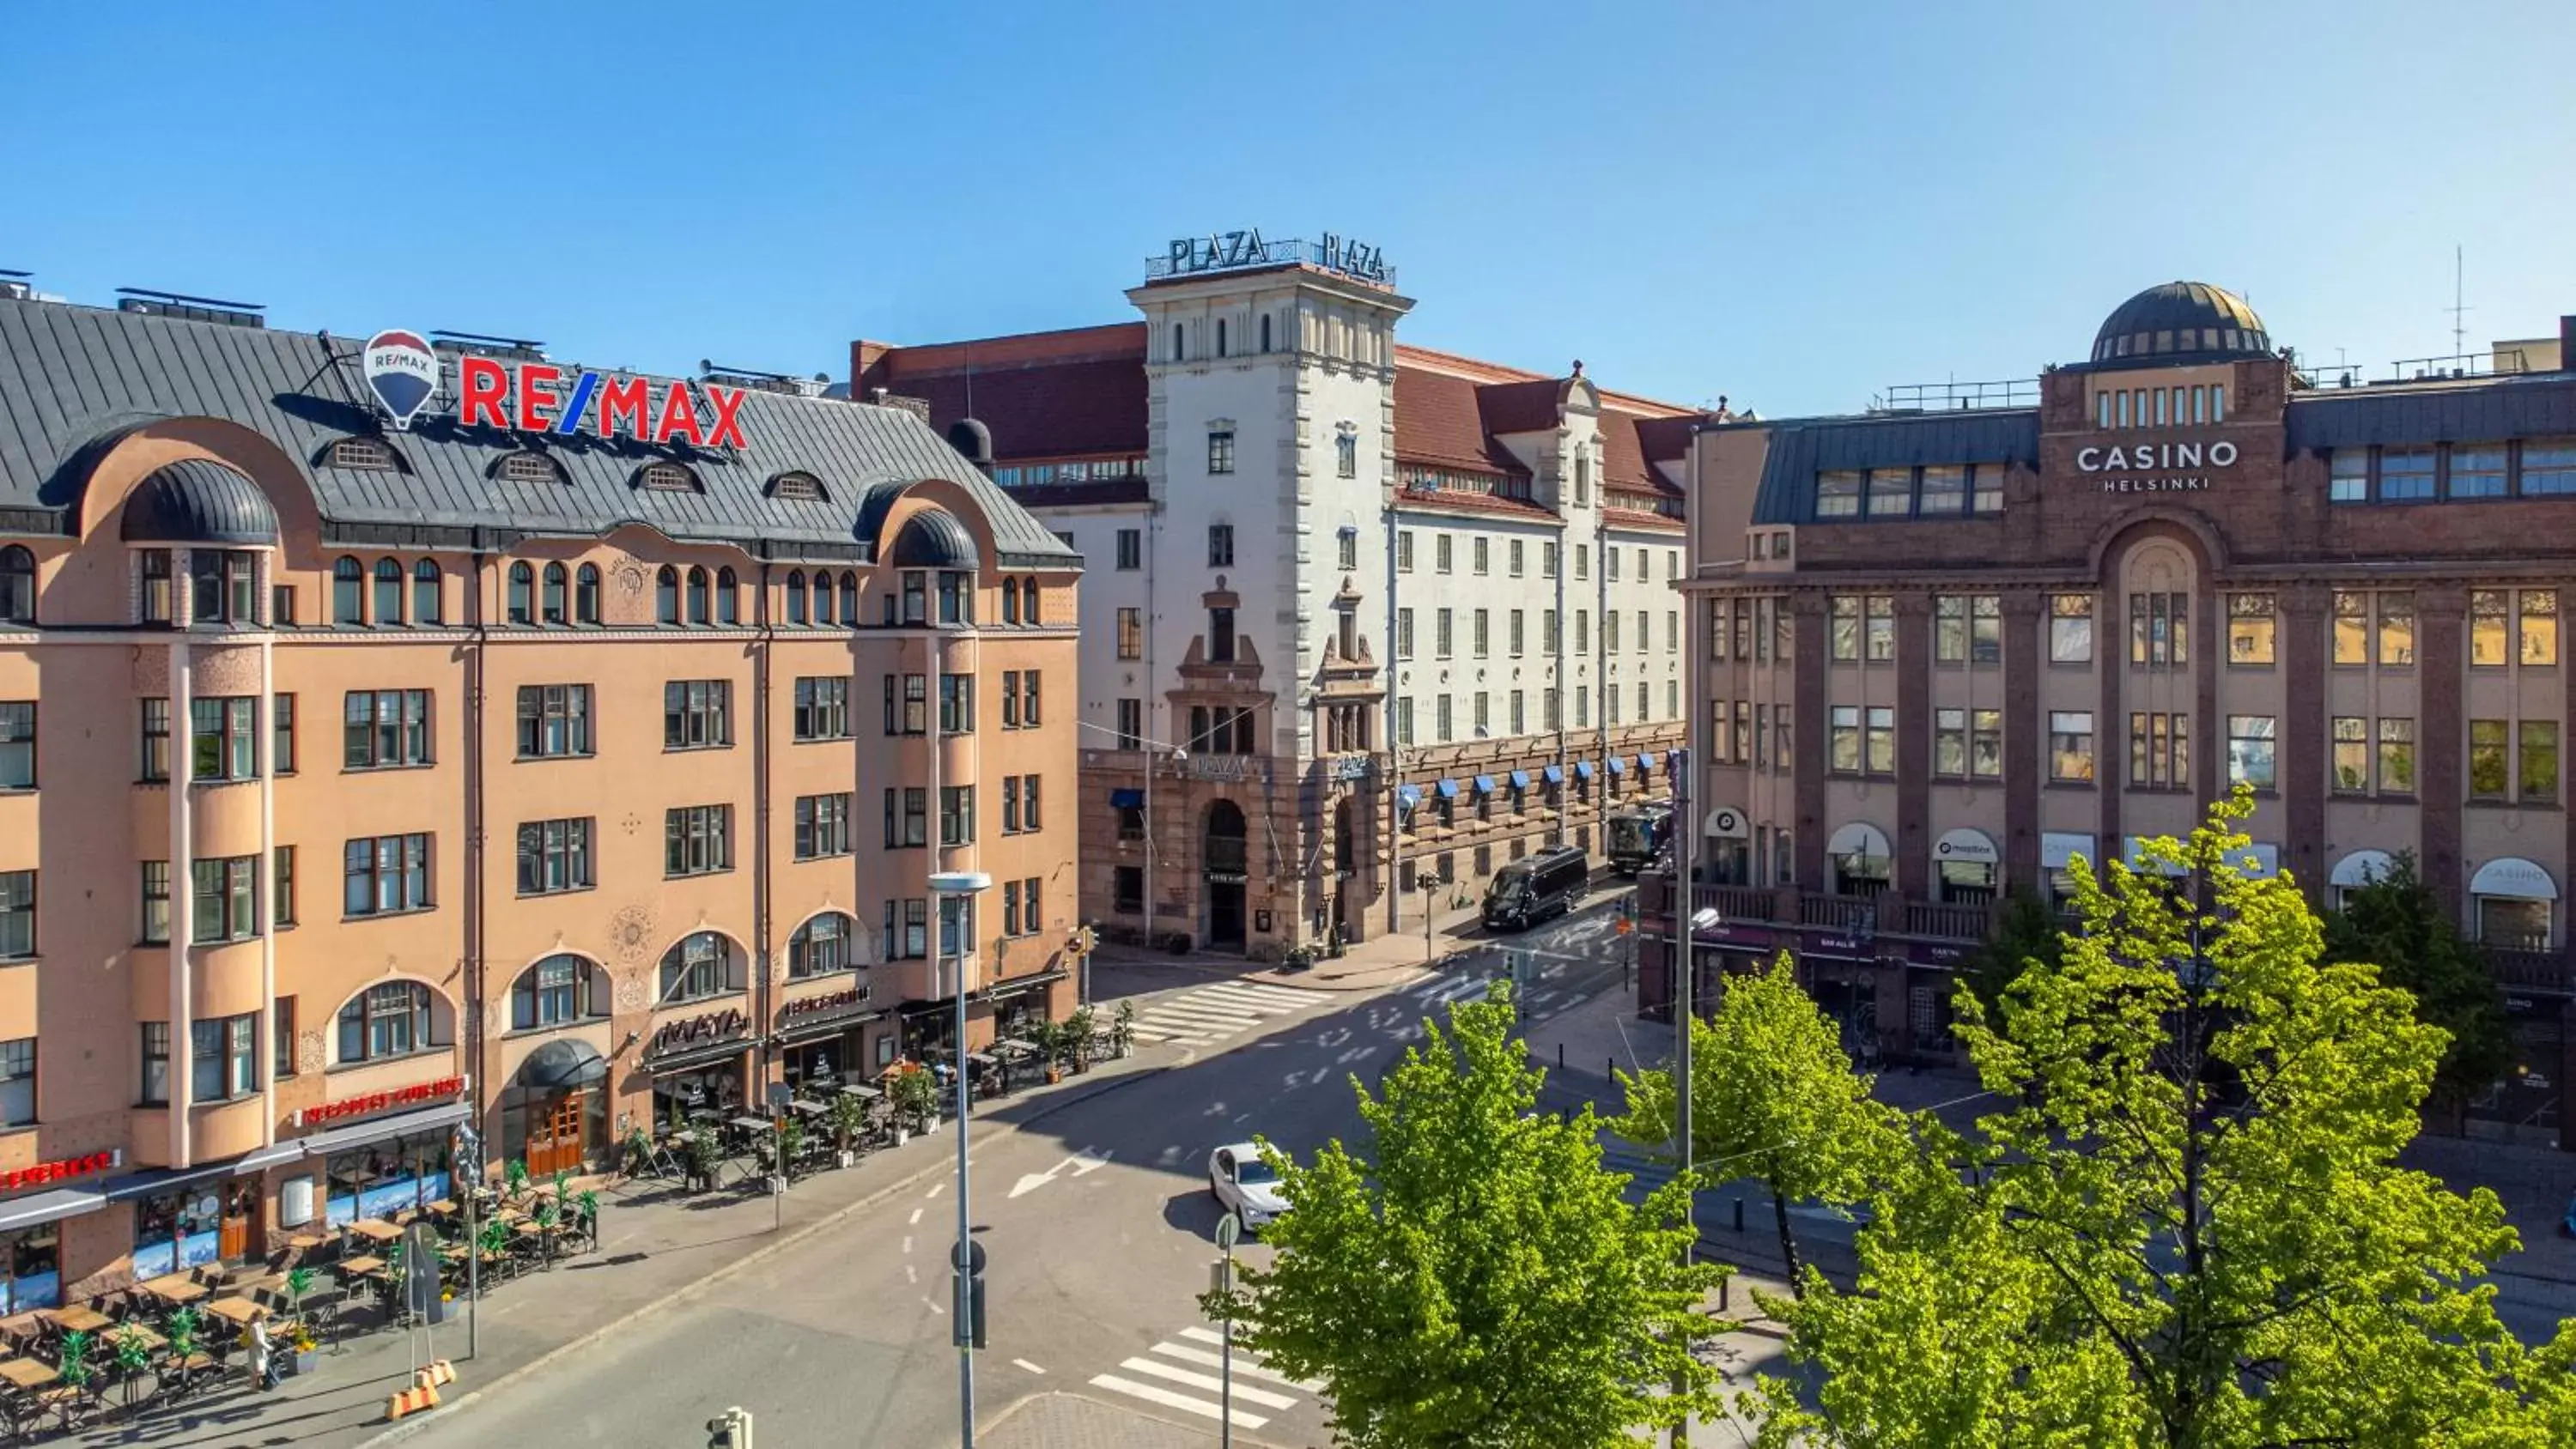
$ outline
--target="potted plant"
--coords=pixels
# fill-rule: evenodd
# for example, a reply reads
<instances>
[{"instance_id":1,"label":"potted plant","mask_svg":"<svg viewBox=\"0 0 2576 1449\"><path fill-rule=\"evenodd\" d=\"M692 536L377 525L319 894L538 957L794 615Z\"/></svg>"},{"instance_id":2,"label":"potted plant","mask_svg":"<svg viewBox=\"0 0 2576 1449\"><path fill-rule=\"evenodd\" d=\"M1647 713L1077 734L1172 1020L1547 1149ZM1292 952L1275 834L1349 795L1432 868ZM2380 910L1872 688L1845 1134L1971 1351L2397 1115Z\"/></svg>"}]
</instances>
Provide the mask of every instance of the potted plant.
<instances>
[{"instance_id":1,"label":"potted plant","mask_svg":"<svg viewBox=\"0 0 2576 1449\"><path fill-rule=\"evenodd\" d=\"M169 1360L183 1375L191 1371L190 1362L200 1352L199 1327L201 1320L200 1310L193 1306L186 1306L174 1311L164 1325Z\"/></svg>"},{"instance_id":2,"label":"potted plant","mask_svg":"<svg viewBox=\"0 0 2576 1449\"><path fill-rule=\"evenodd\" d=\"M574 1205L579 1234L588 1247L596 1248L598 1239L598 1196L595 1190L585 1189L574 1196Z\"/></svg>"},{"instance_id":3,"label":"potted plant","mask_svg":"<svg viewBox=\"0 0 2576 1449\"><path fill-rule=\"evenodd\" d=\"M690 1191L705 1191L712 1187L718 1163L717 1146L709 1132L693 1132L686 1144L684 1156L684 1167Z\"/></svg>"},{"instance_id":4,"label":"potted plant","mask_svg":"<svg viewBox=\"0 0 2576 1449\"><path fill-rule=\"evenodd\" d=\"M288 1373L301 1374L310 1371L315 1336L301 1308L302 1300L316 1282L315 1270L304 1265L288 1269L284 1277L283 1287L288 1301L288 1321L283 1335L293 1350L285 1368Z\"/></svg>"},{"instance_id":5,"label":"potted plant","mask_svg":"<svg viewBox=\"0 0 2576 1449\"><path fill-rule=\"evenodd\" d=\"M643 1128L638 1127L630 1131L625 1140L623 1151L624 1160L623 1175L629 1178L641 1178L649 1171L652 1155L651 1137Z\"/></svg>"},{"instance_id":6,"label":"potted plant","mask_svg":"<svg viewBox=\"0 0 2576 1449\"><path fill-rule=\"evenodd\" d=\"M1115 1056L1123 1059L1131 1054L1133 1046L1136 1014L1132 1000L1122 1000L1113 1020L1112 1031L1112 1046Z\"/></svg>"},{"instance_id":7,"label":"potted plant","mask_svg":"<svg viewBox=\"0 0 2576 1449\"><path fill-rule=\"evenodd\" d=\"M1087 1070L1094 1036L1097 1029L1097 1013L1094 1007L1087 1004L1075 1008L1063 1026L1071 1067L1077 1073Z\"/></svg>"},{"instance_id":8,"label":"potted plant","mask_svg":"<svg viewBox=\"0 0 2576 1449\"><path fill-rule=\"evenodd\" d=\"M898 1141L903 1141L910 1131L928 1132L937 1126L939 1093L935 1077L928 1071L915 1066L890 1080L890 1093L897 1116Z\"/></svg>"},{"instance_id":9,"label":"potted plant","mask_svg":"<svg viewBox=\"0 0 2576 1449\"><path fill-rule=\"evenodd\" d=\"M58 1344L58 1374L62 1384L78 1393L85 1393L97 1371L87 1360L92 1343L92 1335L86 1331L73 1330L65 1333Z\"/></svg>"},{"instance_id":10,"label":"potted plant","mask_svg":"<svg viewBox=\"0 0 2576 1449\"><path fill-rule=\"evenodd\" d=\"M126 1409L131 1411L142 1373L150 1364L150 1347L138 1325L124 1325L110 1332L109 1339Z\"/></svg>"},{"instance_id":11,"label":"potted plant","mask_svg":"<svg viewBox=\"0 0 2576 1449\"><path fill-rule=\"evenodd\" d=\"M1291 946L1283 953L1281 968L1283 972L1302 972L1311 968L1316 958L1316 951L1310 944L1299 943Z\"/></svg>"},{"instance_id":12,"label":"potted plant","mask_svg":"<svg viewBox=\"0 0 2576 1449\"><path fill-rule=\"evenodd\" d=\"M789 1175L805 1149L807 1136L804 1124L797 1114L790 1112L781 1118L777 1129L778 1137L777 1155L779 1160L773 1165L782 1177Z\"/></svg>"},{"instance_id":13,"label":"potted plant","mask_svg":"<svg viewBox=\"0 0 2576 1449\"><path fill-rule=\"evenodd\" d=\"M865 1103L847 1091L833 1095L828 1108L828 1121L835 1134L839 1165L844 1168L852 1166L856 1157L855 1143L865 1127Z\"/></svg>"},{"instance_id":14,"label":"potted plant","mask_svg":"<svg viewBox=\"0 0 2576 1449\"><path fill-rule=\"evenodd\" d=\"M505 1163L504 1182L504 1196L511 1206L518 1207L525 1199L529 1191L529 1174L525 1161L518 1159L511 1159Z\"/></svg>"}]
</instances>

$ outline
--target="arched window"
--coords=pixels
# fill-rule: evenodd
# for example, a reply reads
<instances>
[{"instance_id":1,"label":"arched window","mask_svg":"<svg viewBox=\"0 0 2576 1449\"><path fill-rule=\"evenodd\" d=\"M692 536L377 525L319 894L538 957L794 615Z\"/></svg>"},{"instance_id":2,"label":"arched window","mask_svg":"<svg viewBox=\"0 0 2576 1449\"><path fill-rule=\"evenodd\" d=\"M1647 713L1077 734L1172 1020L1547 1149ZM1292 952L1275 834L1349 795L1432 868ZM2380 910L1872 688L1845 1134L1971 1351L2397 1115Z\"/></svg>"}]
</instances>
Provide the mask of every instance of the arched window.
<instances>
[{"instance_id":1,"label":"arched window","mask_svg":"<svg viewBox=\"0 0 2576 1449\"><path fill-rule=\"evenodd\" d=\"M714 997L740 988L735 978L735 954L728 939L715 932L703 931L691 934L670 948L661 960L659 1005L669 1005Z\"/></svg>"},{"instance_id":2,"label":"arched window","mask_svg":"<svg viewBox=\"0 0 2576 1449\"><path fill-rule=\"evenodd\" d=\"M350 1000L338 1013L338 1061L345 1064L403 1057L444 1047L448 1033L439 1008L443 1003L423 984L398 980L372 985Z\"/></svg>"},{"instance_id":3,"label":"arched window","mask_svg":"<svg viewBox=\"0 0 2576 1449\"><path fill-rule=\"evenodd\" d=\"M11 545L0 549L0 622L33 623L35 619L35 567L33 553L25 546Z\"/></svg>"},{"instance_id":4,"label":"arched window","mask_svg":"<svg viewBox=\"0 0 2576 1449\"><path fill-rule=\"evenodd\" d=\"M600 572L594 564L585 563L579 566L576 575L574 614L576 623L596 626L600 621Z\"/></svg>"},{"instance_id":5,"label":"arched window","mask_svg":"<svg viewBox=\"0 0 2576 1449\"><path fill-rule=\"evenodd\" d=\"M680 623L680 590L678 573L673 567L666 565L660 568L657 577L657 618L662 624L673 625Z\"/></svg>"},{"instance_id":6,"label":"arched window","mask_svg":"<svg viewBox=\"0 0 2576 1449\"><path fill-rule=\"evenodd\" d=\"M1020 596L1017 579L1006 577L1002 580L1001 591L1002 622L1007 625L1015 625L1021 623Z\"/></svg>"},{"instance_id":7,"label":"arched window","mask_svg":"<svg viewBox=\"0 0 2576 1449\"><path fill-rule=\"evenodd\" d=\"M567 598L568 572L561 562L550 562L543 572L542 621L549 625L561 625L567 622Z\"/></svg>"},{"instance_id":8,"label":"arched window","mask_svg":"<svg viewBox=\"0 0 2576 1449\"><path fill-rule=\"evenodd\" d=\"M808 921L793 933L789 945L789 975L791 979L805 979L832 974L850 969L853 965L851 945L855 937L855 920L844 913L827 912Z\"/></svg>"},{"instance_id":9,"label":"arched window","mask_svg":"<svg viewBox=\"0 0 2576 1449\"><path fill-rule=\"evenodd\" d=\"M701 567L691 567L686 576L687 600L687 621L695 626L709 623L709 574Z\"/></svg>"},{"instance_id":10,"label":"arched window","mask_svg":"<svg viewBox=\"0 0 2576 1449\"><path fill-rule=\"evenodd\" d=\"M801 570L790 572L786 584L786 614L788 623L801 625L807 621L807 597L805 576Z\"/></svg>"},{"instance_id":11,"label":"arched window","mask_svg":"<svg viewBox=\"0 0 2576 1449\"><path fill-rule=\"evenodd\" d=\"M363 606L364 573L362 567L354 557L344 556L334 564L333 587L333 623L355 625L364 623Z\"/></svg>"},{"instance_id":12,"label":"arched window","mask_svg":"<svg viewBox=\"0 0 2576 1449\"><path fill-rule=\"evenodd\" d=\"M415 622L422 624L438 624L443 622L443 575L440 565L433 560L425 558L416 562L413 571L413 600L412 615Z\"/></svg>"},{"instance_id":13,"label":"arched window","mask_svg":"<svg viewBox=\"0 0 2576 1449\"><path fill-rule=\"evenodd\" d=\"M843 572L839 584L839 597L842 623L846 626L855 628L859 625L858 584L856 572Z\"/></svg>"},{"instance_id":14,"label":"arched window","mask_svg":"<svg viewBox=\"0 0 2576 1449\"><path fill-rule=\"evenodd\" d=\"M534 570L528 562L521 561L513 564L509 572L507 619L511 624L527 624L534 621Z\"/></svg>"},{"instance_id":15,"label":"arched window","mask_svg":"<svg viewBox=\"0 0 2576 1449\"><path fill-rule=\"evenodd\" d=\"M511 992L512 1030L533 1030L607 1018L611 1013L611 983L605 972L584 957L561 952L541 960L520 975Z\"/></svg>"},{"instance_id":16,"label":"arched window","mask_svg":"<svg viewBox=\"0 0 2576 1449\"><path fill-rule=\"evenodd\" d=\"M835 622L834 611L835 599L832 578L828 572L818 571L814 578L813 599L814 622L819 625L829 626Z\"/></svg>"},{"instance_id":17,"label":"arched window","mask_svg":"<svg viewBox=\"0 0 2576 1449\"><path fill-rule=\"evenodd\" d=\"M1035 626L1041 622L1039 585L1037 580L1031 578L1022 580L1022 623Z\"/></svg>"},{"instance_id":18,"label":"arched window","mask_svg":"<svg viewBox=\"0 0 2576 1449\"><path fill-rule=\"evenodd\" d=\"M374 588L373 610L376 621L381 624L400 623L403 618L403 569L392 557L379 558L373 568Z\"/></svg>"},{"instance_id":19,"label":"arched window","mask_svg":"<svg viewBox=\"0 0 2576 1449\"><path fill-rule=\"evenodd\" d=\"M728 566L719 569L716 582L716 617L719 624L731 626L739 623L738 585L734 570Z\"/></svg>"}]
</instances>

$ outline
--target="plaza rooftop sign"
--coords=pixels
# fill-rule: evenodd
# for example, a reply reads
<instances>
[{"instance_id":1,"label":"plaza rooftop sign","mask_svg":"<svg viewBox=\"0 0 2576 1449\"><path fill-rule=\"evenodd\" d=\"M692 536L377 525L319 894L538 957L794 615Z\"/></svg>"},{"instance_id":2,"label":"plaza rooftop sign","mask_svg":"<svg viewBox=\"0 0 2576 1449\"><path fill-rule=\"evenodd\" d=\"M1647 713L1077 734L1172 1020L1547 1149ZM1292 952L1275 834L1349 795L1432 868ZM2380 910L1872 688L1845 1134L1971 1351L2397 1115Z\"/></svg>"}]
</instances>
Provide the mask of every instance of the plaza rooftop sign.
<instances>
[{"instance_id":1,"label":"plaza rooftop sign","mask_svg":"<svg viewBox=\"0 0 2576 1449\"><path fill-rule=\"evenodd\" d=\"M1170 278L1243 269L1303 264L1377 285L1391 286L1396 275L1378 246L1327 232L1319 243L1296 239L1268 242L1257 229L1218 232L1170 240L1163 256L1148 259L1148 278Z\"/></svg>"}]
</instances>

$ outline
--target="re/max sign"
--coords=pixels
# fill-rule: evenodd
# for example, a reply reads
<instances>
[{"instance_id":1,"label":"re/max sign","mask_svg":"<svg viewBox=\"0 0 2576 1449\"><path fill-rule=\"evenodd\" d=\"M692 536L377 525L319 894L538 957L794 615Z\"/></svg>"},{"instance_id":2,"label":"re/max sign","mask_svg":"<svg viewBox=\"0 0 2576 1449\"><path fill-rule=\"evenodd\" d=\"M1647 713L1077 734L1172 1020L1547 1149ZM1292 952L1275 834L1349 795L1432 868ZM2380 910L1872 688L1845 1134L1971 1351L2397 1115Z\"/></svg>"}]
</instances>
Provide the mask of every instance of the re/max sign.
<instances>
[{"instance_id":1,"label":"re/max sign","mask_svg":"<svg viewBox=\"0 0 2576 1449\"><path fill-rule=\"evenodd\" d=\"M458 418L464 426L572 435L581 431L584 415L597 400L597 432L664 446L676 440L709 449L745 446L738 415L745 394L743 389L670 380L658 390L650 379L628 376L615 377L538 362L505 363L492 358L468 355L458 359ZM713 416L702 419L694 395L702 393Z\"/></svg>"}]
</instances>

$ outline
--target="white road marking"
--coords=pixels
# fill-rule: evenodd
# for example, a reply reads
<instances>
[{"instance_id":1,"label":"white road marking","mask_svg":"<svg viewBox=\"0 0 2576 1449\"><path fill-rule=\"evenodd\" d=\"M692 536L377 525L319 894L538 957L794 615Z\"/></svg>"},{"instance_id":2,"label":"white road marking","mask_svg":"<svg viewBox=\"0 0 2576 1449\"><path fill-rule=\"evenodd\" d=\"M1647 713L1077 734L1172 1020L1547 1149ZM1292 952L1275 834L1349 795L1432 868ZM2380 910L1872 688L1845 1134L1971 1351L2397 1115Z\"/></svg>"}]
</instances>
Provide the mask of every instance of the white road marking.
<instances>
[{"instance_id":1,"label":"white road marking","mask_svg":"<svg viewBox=\"0 0 2576 1449\"><path fill-rule=\"evenodd\" d=\"M1133 1357L1123 1360L1122 1368L1199 1388L1211 1393L1221 1393L1225 1382L1219 1377L1172 1366L1149 1358ZM1232 1392L1237 1401L1273 1409L1288 1409L1299 1401L1294 1397L1237 1383Z\"/></svg>"},{"instance_id":2,"label":"white road marking","mask_svg":"<svg viewBox=\"0 0 2576 1449\"><path fill-rule=\"evenodd\" d=\"M929 1188L926 1196L934 1199L940 1195L945 1185L944 1181L933 1183Z\"/></svg>"},{"instance_id":3,"label":"white road marking","mask_svg":"<svg viewBox=\"0 0 2576 1449\"><path fill-rule=\"evenodd\" d=\"M1044 1368L1023 1358L1015 1358L1011 1362L1016 1366L1032 1374L1043 1375L1047 1372Z\"/></svg>"},{"instance_id":4,"label":"white road marking","mask_svg":"<svg viewBox=\"0 0 2576 1449\"><path fill-rule=\"evenodd\" d=\"M918 1280L917 1266L908 1262L905 1266L908 1284L917 1284Z\"/></svg>"},{"instance_id":5,"label":"white road marking","mask_svg":"<svg viewBox=\"0 0 2576 1449\"><path fill-rule=\"evenodd\" d=\"M908 1220L908 1225L917 1225L920 1221L925 1210L917 1206L912 1212Z\"/></svg>"},{"instance_id":6,"label":"white road marking","mask_svg":"<svg viewBox=\"0 0 2576 1449\"><path fill-rule=\"evenodd\" d=\"M935 1315L944 1316L946 1311L943 1306L925 1294L921 1299L922 1303Z\"/></svg>"},{"instance_id":7,"label":"white road marking","mask_svg":"<svg viewBox=\"0 0 2576 1449\"><path fill-rule=\"evenodd\" d=\"M1268 1423L1267 1416L1236 1410L1227 1415L1220 1404L1102 1373L1089 1380L1093 1386L1114 1390L1150 1402L1196 1414L1211 1420L1225 1418L1236 1427L1258 1430Z\"/></svg>"},{"instance_id":8,"label":"white road marking","mask_svg":"<svg viewBox=\"0 0 2576 1449\"><path fill-rule=\"evenodd\" d=\"M913 1251L914 1241L912 1235L905 1235L902 1240L902 1251L907 1254Z\"/></svg>"},{"instance_id":9,"label":"white road marking","mask_svg":"<svg viewBox=\"0 0 2576 1449\"><path fill-rule=\"evenodd\" d=\"M1298 1379L1270 1370L1261 1359L1238 1347L1236 1354L1237 1372L1248 1372L1313 1393L1322 1393L1323 1386L1318 1382ZM1181 1329L1181 1337L1212 1344L1222 1344L1224 1339L1215 1331L1198 1325ZM1171 1349L1158 1347L1158 1351L1170 1353ZM1207 1361L1216 1362L1214 1355ZM1245 1367L1247 1360L1252 1367Z\"/></svg>"}]
</instances>

